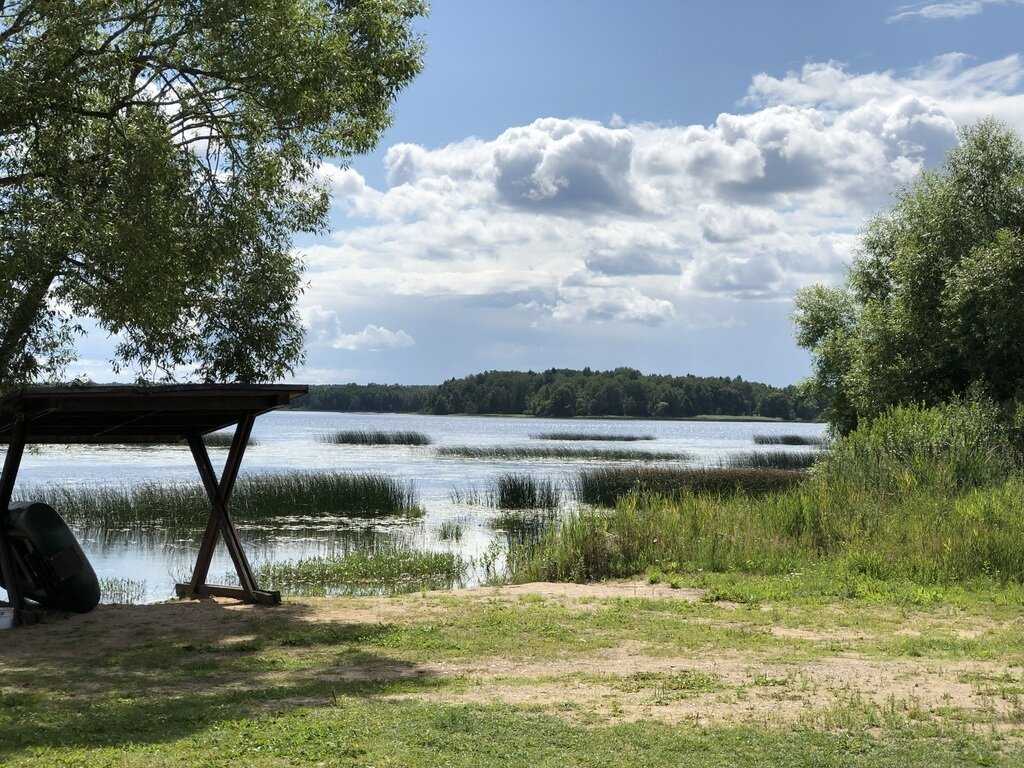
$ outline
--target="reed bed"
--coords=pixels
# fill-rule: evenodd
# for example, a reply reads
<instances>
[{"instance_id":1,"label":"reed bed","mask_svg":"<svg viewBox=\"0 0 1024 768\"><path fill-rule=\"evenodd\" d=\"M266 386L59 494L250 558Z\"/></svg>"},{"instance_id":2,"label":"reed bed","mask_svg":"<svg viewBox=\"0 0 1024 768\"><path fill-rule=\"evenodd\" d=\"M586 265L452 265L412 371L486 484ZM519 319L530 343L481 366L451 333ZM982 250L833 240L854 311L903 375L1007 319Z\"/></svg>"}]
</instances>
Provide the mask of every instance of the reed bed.
<instances>
[{"instance_id":1,"label":"reed bed","mask_svg":"<svg viewBox=\"0 0 1024 768\"><path fill-rule=\"evenodd\" d=\"M655 440L655 436L649 435L616 434L564 431L553 431L542 433L532 434L531 439L562 441L595 441L628 442Z\"/></svg>"},{"instance_id":2,"label":"reed bed","mask_svg":"<svg viewBox=\"0 0 1024 768\"><path fill-rule=\"evenodd\" d=\"M331 444L348 445L386 445L423 446L431 444L431 438L423 432L413 431L346 430L323 434L320 441Z\"/></svg>"},{"instance_id":3,"label":"reed bed","mask_svg":"<svg viewBox=\"0 0 1024 768\"><path fill-rule=\"evenodd\" d=\"M423 514L413 485L381 474L295 473L289 474L252 476L238 480L231 501L231 512L240 522L292 516L329 516L338 515L369 518L388 516L418 517ZM54 507L69 523L103 529L154 526L172 528L192 528L204 525L210 508L207 497L199 485L145 484L129 488L123 487L74 488L52 487L29 490L21 494L23 498L43 501Z\"/></svg>"},{"instance_id":4,"label":"reed bed","mask_svg":"<svg viewBox=\"0 0 1024 768\"><path fill-rule=\"evenodd\" d=\"M230 448L233 441L233 433L215 432L204 436L204 442L207 448ZM248 447L258 446L258 442L254 440L250 437L246 443Z\"/></svg>"},{"instance_id":5,"label":"reed bed","mask_svg":"<svg viewBox=\"0 0 1024 768\"><path fill-rule=\"evenodd\" d=\"M812 571L825 574L833 594L849 597L876 593L885 582L898 581L924 587L964 584L976 579L1024 583L1024 477L1011 430L998 410L979 403L956 403L935 408L903 407L894 409L839 440L805 479L764 494L659 493L662 489L648 482L649 493L621 494L613 510L580 509L562 518L536 543L512 548L508 554L508 568L513 580L586 580L639 575L648 569L681 572L741 572L777 576ZM717 470L721 472L779 473L785 470Z\"/></svg>"},{"instance_id":6,"label":"reed bed","mask_svg":"<svg viewBox=\"0 0 1024 768\"><path fill-rule=\"evenodd\" d=\"M339 556L318 556L283 562L266 562L256 567L256 576L260 583L286 593L302 595L375 594L392 594L429 589L449 589L459 585L465 577L469 564L457 554L397 548L386 548L369 552L353 552Z\"/></svg>"},{"instance_id":7,"label":"reed bed","mask_svg":"<svg viewBox=\"0 0 1024 768\"><path fill-rule=\"evenodd\" d=\"M463 526L459 522L452 520L447 520L442 522L438 529L438 538L443 541L458 542L462 539L464 532Z\"/></svg>"},{"instance_id":8,"label":"reed bed","mask_svg":"<svg viewBox=\"0 0 1024 768\"><path fill-rule=\"evenodd\" d=\"M620 449L603 449L562 446L538 447L524 446L502 447L462 446L443 446L436 449L438 456L479 459L512 460L537 459L563 459L625 461L680 461L688 459L690 455L680 452L666 452Z\"/></svg>"},{"instance_id":9,"label":"reed bed","mask_svg":"<svg viewBox=\"0 0 1024 768\"><path fill-rule=\"evenodd\" d=\"M99 580L101 596L101 600L104 604L127 605L134 605L140 603L144 600L147 586L145 581L128 578L104 578Z\"/></svg>"},{"instance_id":10,"label":"reed bed","mask_svg":"<svg viewBox=\"0 0 1024 768\"><path fill-rule=\"evenodd\" d=\"M815 436L795 434L755 434L753 437L753 442L758 445L778 445L801 446L822 446L826 444L827 438L823 436Z\"/></svg>"},{"instance_id":11,"label":"reed bed","mask_svg":"<svg viewBox=\"0 0 1024 768\"><path fill-rule=\"evenodd\" d=\"M823 452L819 451L754 451L737 454L727 457L724 462L724 466L734 468L779 469L798 470L811 468L822 458Z\"/></svg>"},{"instance_id":12,"label":"reed bed","mask_svg":"<svg viewBox=\"0 0 1024 768\"><path fill-rule=\"evenodd\" d=\"M557 520L557 512L553 509L531 510L523 510L502 510L501 514L492 522L493 527L506 535L508 541L509 549L527 544L534 544L542 540L543 536Z\"/></svg>"},{"instance_id":13,"label":"reed bed","mask_svg":"<svg viewBox=\"0 0 1024 768\"><path fill-rule=\"evenodd\" d=\"M478 488L474 486L466 487L453 487L449 492L449 499L453 504L469 506L484 506L487 502L487 494L483 492Z\"/></svg>"},{"instance_id":14,"label":"reed bed","mask_svg":"<svg viewBox=\"0 0 1024 768\"><path fill-rule=\"evenodd\" d=\"M629 494L654 494L673 497L682 494L705 494L724 495L740 493L755 495L775 492L791 487L804 479L804 473L786 469L714 468L681 468L632 466L596 468L579 472L573 482L572 491L577 501L590 505L612 507Z\"/></svg>"},{"instance_id":15,"label":"reed bed","mask_svg":"<svg viewBox=\"0 0 1024 768\"><path fill-rule=\"evenodd\" d=\"M491 505L503 510L554 509L561 504L561 492L557 483L549 479L538 479L526 474L516 473L508 473L497 476L490 494Z\"/></svg>"}]
</instances>

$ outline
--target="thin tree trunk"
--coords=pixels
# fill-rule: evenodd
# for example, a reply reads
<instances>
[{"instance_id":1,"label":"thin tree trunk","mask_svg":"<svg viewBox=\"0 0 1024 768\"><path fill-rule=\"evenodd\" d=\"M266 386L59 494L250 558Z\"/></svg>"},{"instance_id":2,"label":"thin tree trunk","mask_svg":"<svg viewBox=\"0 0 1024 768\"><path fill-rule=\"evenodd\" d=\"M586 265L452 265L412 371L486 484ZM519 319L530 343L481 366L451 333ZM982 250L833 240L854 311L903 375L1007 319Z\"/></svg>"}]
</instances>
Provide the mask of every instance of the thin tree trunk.
<instances>
[{"instance_id":1,"label":"thin tree trunk","mask_svg":"<svg viewBox=\"0 0 1024 768\"><path fill-rule=\"evenodd\" d=\"M23 351L28 341L29 335L43 308L50 288L56 277L56 269L51 268L41 273L25 292L4 326L0 327L0 389L10 385L13 378L12 366L17 358Z\"/></svg>"}]
</instances>

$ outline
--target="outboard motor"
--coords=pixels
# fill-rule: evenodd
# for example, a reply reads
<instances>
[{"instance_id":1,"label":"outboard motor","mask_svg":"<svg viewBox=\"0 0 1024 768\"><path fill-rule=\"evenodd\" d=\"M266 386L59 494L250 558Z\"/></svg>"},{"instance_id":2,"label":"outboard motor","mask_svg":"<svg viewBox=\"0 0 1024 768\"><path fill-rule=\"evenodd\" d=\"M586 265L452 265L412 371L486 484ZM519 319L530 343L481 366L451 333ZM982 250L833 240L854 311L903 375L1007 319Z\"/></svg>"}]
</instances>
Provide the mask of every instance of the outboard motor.
<instances>
[{"instance_id":1,"label":"outboard motor","mask_svg":"<svg viewBox=\"0 0 1024 768\"><path fill-rule=\"evenodd\" d=\"M100 601L100 587L95 573L76 538L61 516L49 505L39 502L22 502L10 506L6 520L0 520L0 524L5 524L15 563L14 567L22 574L21 583L24 596L47 608L80 613L91 611ZM5 586L0 575L0 586Z\"/></svg>"}]
</instances>

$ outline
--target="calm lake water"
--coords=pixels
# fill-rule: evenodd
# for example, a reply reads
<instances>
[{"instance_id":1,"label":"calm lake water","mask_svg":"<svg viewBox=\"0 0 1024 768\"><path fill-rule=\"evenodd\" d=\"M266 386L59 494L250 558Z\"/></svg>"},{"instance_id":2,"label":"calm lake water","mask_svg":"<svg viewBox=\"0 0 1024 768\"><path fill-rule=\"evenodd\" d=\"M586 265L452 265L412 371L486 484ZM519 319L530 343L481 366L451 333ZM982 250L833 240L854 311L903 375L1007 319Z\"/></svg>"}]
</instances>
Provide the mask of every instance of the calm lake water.
<instances>
[{"instance_id":1,"label":"calm lake water","mask_svg":"<svg viewBox=\"0 0 1024 768\"><path fill-rule=\"evenodd\" d=\"M626 443L574 443L596 448L683 452L693 456L691 463L715 463L731 454L753 450L752 435L778 433L821 436L825 425L796 423L549 419L278 411L259 417L252 436L258 443L247 450L241 475L303 471L377 472L413 482L427 515L416 521L286 518L256 525L239 525L252 565L394 543L425 549L457 552L467 558L480 558L502 534L492 526L498 511L485 507L454 504L450 497L453 488L485 490L496 475L514 470L566 482L576 470L606 462L557 459L501 461L436 456L435 447L449 445L490 446L551 446L559 443L530 439L534 433L562 430L608 434L644 434L656 439ZM34 486L129 486L145 483L198 483L195 467L187 447L133 447L43 446L25 453L15 497L31 498ZM175 581L187 578L196 555L200 531L186 534L155 531L96 531L75 530L99 578L127 578L144 583L146 601L171 598ZM416 430L431 436L432 447L331 445L317 440L321 434L345 429ZM459 542L442 542L437 532L445 521L458 521L464 532ZM220 550L210 571L212 583L232 569L227 554ZM211 449L211 459L219 472L226 457L226 450ZM478 571L468 581L479 579Z\"/></svg>"}]
</instances>

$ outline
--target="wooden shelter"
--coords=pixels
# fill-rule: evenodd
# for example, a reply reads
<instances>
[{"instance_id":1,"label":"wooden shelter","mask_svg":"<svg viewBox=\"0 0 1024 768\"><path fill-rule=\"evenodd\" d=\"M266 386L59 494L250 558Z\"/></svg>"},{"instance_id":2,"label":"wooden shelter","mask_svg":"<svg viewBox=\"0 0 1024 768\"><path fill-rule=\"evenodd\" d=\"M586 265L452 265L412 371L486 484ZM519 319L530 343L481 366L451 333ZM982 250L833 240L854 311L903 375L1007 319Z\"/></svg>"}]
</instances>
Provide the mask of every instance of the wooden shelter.
<instances>
[{"instance_id":1,"label":"wooden shelter","mask_svg":"<svg viewBox=\"0 0 1024 768\"><path fill-rule=\"evenodd\" d=\"M229 513L229 501L256 416L288 404L292 399L307 392L304 385L194 385L28 387L11 392L0 400L0 441L8 444L0 482L0 513L7 514L25 445L62 443L119 444L165 442L182 439L188 443L211 506L211 510L190 583L175 585L178 597L226 596L252 603L279 604L280 593L260 590ZM23 575L15 558L4 526L0 524L0 566L16 625L24 617L25 605L21 587ZM206 580L218 537L222 535L238 576L240 586L209 585ZM234 425L235 431L221 478L216 477L202 435Z\"/></svg>"}]
</instances>

